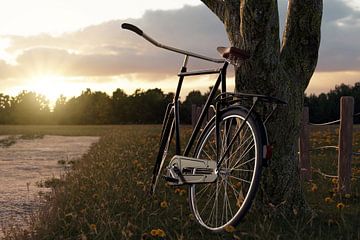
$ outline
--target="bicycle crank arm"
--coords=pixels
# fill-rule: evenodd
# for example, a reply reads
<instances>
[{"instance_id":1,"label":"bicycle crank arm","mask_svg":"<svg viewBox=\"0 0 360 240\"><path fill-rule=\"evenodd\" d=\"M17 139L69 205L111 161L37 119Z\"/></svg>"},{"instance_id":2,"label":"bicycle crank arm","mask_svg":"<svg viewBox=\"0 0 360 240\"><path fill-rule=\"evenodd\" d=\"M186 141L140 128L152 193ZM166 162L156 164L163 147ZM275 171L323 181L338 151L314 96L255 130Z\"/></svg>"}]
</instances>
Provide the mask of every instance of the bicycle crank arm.
<instances>
[{"instance_id":1,"label":"bicycle crank arm","mask_svg":"<svg viewBox=\"0 0 360 240\"><path fill-rule=\"evenodd\" d=\"M202 159L192 158L183 156L175 155L171 160L167 168L166 174L164 177L168 184L175 186L186 184L193 184L208 183L215 182L217 178L216 167L217 165L215 161Z\"/></svg>"}]
</instances>

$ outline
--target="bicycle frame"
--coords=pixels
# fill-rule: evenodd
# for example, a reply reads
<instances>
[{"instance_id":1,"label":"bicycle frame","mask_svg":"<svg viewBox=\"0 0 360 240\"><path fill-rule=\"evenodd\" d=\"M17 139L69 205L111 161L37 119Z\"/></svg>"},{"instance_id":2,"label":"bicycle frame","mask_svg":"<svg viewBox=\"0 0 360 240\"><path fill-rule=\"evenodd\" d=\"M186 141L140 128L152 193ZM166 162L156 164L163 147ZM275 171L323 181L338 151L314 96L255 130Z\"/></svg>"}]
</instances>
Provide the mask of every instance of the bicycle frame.
<instances>
[{"instance_id":1,"label":"bicycle frame","mask_svg":"<svg viewBox=\"0 0 360 240\"><path fill-rule=\"evenodd\" d=\"M230 142L231 144L240 132L248 118L252 113L256 104L260 100L275 104L273 105L286 103L276 98L263 95L253 94L231 93L226 93L226 73L229 62L232 59L218 59L212 58L195 53L164 45L156 41L147 35L140 29L131 24L126 23L122 24L122 28L132 31L141 36L154 45L160 48L185 55L183 64L179 73L179 78L173 102L168 105L166 111L163 124L160 143L164 143L165 138L169 141L174 131L173 126L175 129L175 155L180 155L188 157L201 128L212 101L216 99L216 113L215 122L217 131L216 132L216 151L218 154L219 148L219 137L220 133L218 131L220 110L223 103L227 104L233 102L239 101L238 98L251 98L253 101L253 105L249 108L243 124L234 136ZM210 74L218 74L218 77L213 88L212 88L200 115L196 123L189 140L184 150L184 154L181 154L180 131L180 119L179 102L180 94L184 78L188 76L207 75ZM215 69L210 69L188 72L187 67L189 56L211 62L224 64L222 67ZM227 154L224 154L221 159L217 156L219 167ZM170 131L164 129L169 125L169 121L175 121L171 125ZM216 93L220 86L221 83L221 92L220 96L216 97ZM275 109L268 115L265 121L271 116ZM154 173L158 170L155 166ZM172 119L171 114L175 114ZM162 161L162 159L158 159L157 161ZM228 96L233 99L229 100ZM230 149L226 149L226 153Z\"/></svg>"},{"instance_id":2,"label":"bicycle frame","mask_svg":"<svg viewBox=\"0 0 360 240\"><path fill-rule=\"evenodd\" d=\"M190 76L204 75L215 74L219 74L214 86L212 88L204 106L200 115L196 123L190 138L186 146L184 151L183 156L189 156L191 148L195 141L200 131L203 122L212 102L215 98L216 93L219 88L221 83L221 93L226 93L226 73L228 62L224 62L223 66L221 68L187 72L187 65L189 56L187 54L184 59L183 65L179 74L178 73L179 78L173 102L169 104L165 116L163 124L163 131L167 121L169 120L171 112L170 108L174 108L175 126L175 155L181 155L180 130L180 120L179 102L180 94L183 82L185 77Z\"/></svg>"}]
</instances>

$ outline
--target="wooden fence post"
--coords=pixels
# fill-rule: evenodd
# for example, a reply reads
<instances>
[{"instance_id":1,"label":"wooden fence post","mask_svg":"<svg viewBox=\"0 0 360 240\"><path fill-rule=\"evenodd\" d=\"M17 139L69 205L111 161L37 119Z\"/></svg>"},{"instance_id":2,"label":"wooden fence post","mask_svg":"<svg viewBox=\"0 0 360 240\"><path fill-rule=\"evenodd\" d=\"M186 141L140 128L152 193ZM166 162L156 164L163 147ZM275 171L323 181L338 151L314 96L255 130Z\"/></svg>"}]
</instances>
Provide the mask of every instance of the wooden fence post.
<instances>
[{"instance_id":1,"label":"wooden fence post","mask_svg":"<svg viewBox=\"0 0 360 240\"><path fill-rule=\"evenodd\" d=\"M344 96L346 97L341 97L340 102L340 117L339 140L339 144L338 167L338 192L345 194L350 194L351 171L352 151L352 139L353 123L354 101L354 97Z\"/></svg>"},{"instance_id":2,"label":"wooden fence post","mask_svg":"<svg viewBox=\"0 0 360 240\"><path fill-rule=\"evenodd\" d=\"M309 108L304 106L302 116L300 133L299 140L299 164L301 180L302 179L309 181L312 179L311 168L310 155L309 150L309 137L310 139L309 133L310 135L309 126Z\"/></svg>"}]
</instances>

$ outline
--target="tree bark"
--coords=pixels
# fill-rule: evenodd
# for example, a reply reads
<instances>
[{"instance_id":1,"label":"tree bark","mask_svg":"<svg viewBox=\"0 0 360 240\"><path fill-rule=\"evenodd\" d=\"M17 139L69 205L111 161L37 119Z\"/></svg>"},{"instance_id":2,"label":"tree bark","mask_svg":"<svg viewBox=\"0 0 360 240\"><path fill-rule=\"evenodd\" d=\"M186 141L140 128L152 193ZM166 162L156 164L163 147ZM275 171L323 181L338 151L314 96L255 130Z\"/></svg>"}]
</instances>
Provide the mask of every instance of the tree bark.
<instances>
[{"instance_id":1,"label":"tree bark","mask_svg":"<svg viewBox=\"0 0 360 240\"><path fill-rule=\"evenodd\" d=\"M270 165L263 173L261 188L257 196L257 201L262 204L256 204L256 208L269 209L269 204L290 213L296 213L309 210L303 195L299 175L297 147L303 103L304 92L316 67L320 42L320 29L322 13L322 0L289 0L285 30L280 44L278 9L277 0L202 0L219 18L223 22L231 44L251 52L251 58L235 68L236 91L242 92L263 94L281 98L289 103L285 106L280 106L267 125L269 139L274 145L273 157Z\"/></svg>"}]
</instances>

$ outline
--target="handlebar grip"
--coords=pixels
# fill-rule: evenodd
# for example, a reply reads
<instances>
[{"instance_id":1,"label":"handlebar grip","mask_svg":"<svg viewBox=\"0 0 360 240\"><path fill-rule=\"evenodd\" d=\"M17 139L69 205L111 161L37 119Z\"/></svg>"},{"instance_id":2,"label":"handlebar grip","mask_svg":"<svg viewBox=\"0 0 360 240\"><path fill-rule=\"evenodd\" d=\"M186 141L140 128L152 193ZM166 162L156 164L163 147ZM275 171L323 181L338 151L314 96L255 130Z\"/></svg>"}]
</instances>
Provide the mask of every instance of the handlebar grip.
<instances>
[{"instance_id":1,"label":"handlebar grip","mask_svg":"<svg viewBox=\"0 0 360 240\"><path fill-rule=\"evenodd\" d=\"M143 36L143 31L141 29L134 25L128 23L124 23L120 26L124 29L126 29L134 32L141 36Z\"/></svg>"}]
</instances>

